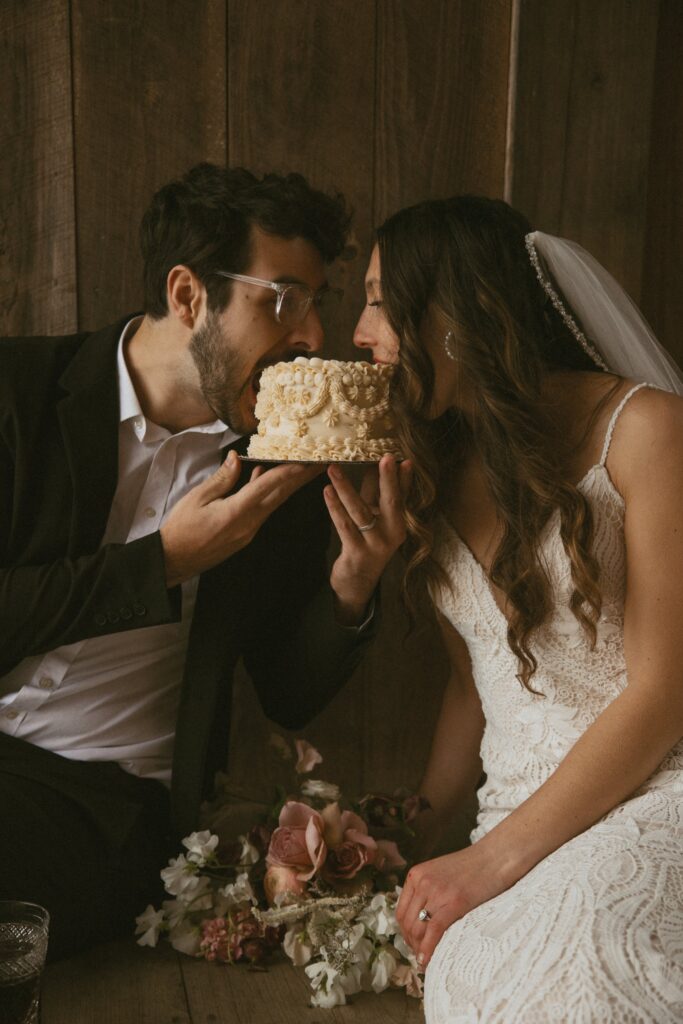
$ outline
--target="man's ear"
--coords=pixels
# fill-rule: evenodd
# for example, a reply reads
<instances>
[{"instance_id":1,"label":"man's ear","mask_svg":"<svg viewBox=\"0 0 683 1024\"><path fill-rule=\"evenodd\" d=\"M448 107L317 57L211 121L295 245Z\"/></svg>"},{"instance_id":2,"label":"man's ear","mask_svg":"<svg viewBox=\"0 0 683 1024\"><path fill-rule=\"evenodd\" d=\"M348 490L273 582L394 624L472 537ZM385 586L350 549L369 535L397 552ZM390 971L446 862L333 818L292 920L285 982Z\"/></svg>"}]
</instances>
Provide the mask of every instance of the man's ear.
<instances>
[{"instance_id":1,"label":"man's ear","mask_svg":"<svg viewBox=\"0 0 683 1024\"><path fill-rule=\"evenodd\" d=\"M194 330L204 307L206 298L206 291L200 280L189 267L181 264L173 267L169 272L167 279L167 301L170 314L176 317L188 330Z\"/></svg>"}]
</instances>

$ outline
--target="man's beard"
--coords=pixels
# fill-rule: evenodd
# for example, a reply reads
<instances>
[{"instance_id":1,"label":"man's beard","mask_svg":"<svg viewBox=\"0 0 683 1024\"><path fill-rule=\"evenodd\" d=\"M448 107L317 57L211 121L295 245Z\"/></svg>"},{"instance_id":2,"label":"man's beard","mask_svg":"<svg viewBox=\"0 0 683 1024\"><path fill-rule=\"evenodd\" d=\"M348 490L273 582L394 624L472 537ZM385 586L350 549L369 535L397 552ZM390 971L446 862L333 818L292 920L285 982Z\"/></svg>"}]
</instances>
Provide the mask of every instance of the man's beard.
<instances>
[{"instance_id":1,"label":"man's beard","mask_svg":"<svg viewBox=\"0 0 683 1024\"><path fill-rule=\"evenodd\" d=\"M217 316L209 311L204 324L195 331L190 340L189 350L198 372L202 394L207 404L221 421L238 433L251 433L254 428L252 423L245 422L239 408L239 400L249 381L240 386L240 361L235 348L231 346L222 331Z\"/></svg>"}]
</instances>

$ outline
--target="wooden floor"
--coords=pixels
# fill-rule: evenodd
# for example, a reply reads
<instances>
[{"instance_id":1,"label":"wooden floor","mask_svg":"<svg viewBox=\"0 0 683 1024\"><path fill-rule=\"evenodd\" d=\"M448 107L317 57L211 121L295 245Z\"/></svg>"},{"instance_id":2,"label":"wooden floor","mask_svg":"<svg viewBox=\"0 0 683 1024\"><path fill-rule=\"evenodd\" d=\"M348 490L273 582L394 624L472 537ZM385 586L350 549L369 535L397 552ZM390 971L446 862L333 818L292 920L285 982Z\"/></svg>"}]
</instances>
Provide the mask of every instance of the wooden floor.
<instances>
[{"instance_id":1,"label":"wooden floor","mask_svg":"<svg viewBox=\"0 0 683 1024\"><path fill-rule=\"evenodd\" d=\"M267 971L251 971L240 966L216 965L177 954L166 943L154 949L140 948L132 939L101 946L86 954L49 966L44 975L42 990L42 1024L424 1024L421 1001L406 996L402 990L390 990L378 995L362 993L354 997L352 1004L330 1010L314 1009L309 1006L310 990L305 972L282 959L271 965Z\"/></svg>"}]
</instances>

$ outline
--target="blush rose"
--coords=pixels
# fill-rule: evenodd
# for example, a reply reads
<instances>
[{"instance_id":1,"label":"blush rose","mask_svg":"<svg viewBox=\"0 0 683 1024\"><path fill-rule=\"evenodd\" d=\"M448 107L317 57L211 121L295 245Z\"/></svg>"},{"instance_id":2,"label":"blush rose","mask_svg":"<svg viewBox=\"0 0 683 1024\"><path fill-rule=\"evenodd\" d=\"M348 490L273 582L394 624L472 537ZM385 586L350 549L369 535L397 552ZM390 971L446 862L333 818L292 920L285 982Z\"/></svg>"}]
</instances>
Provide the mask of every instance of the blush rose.
<instances>
[{"instance_id":1,"label":"blush rose","mask_svg":"<svg viewBox=\"0 0 683 1024\"><path fill-rule=\"evenodd\" d=\"M294 801L289 801L283 806L279 819L279 825L273 833L266 858L267 865L294 869L299 880L308 881L319 871L327 855L327 848L324 838L324 823L320 814L307 805Z\"/></svg>"}]
</instances>

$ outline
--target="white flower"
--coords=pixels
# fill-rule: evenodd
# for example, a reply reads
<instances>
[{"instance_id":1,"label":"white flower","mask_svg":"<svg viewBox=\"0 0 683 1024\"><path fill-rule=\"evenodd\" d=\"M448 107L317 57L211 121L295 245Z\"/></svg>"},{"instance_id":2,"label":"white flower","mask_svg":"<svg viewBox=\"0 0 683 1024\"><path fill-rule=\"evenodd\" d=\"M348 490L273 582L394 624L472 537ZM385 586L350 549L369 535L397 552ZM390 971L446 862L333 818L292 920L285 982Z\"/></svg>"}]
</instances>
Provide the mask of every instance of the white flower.
<instances>
[{"instance_id":1,"label":"white flower","mask_svg":"<svg viewBox=\"0 0 683 1024\"><path fill-rule=\"evenodd\" d=\"M371 981L371 987L375 993L379 993L385 990L389 986L391 978L397 966L399 959L399 954L390 943L378 949L370 967Z\"/></svg>"},{"instance_id":2,"label":"white flower","mask_svg":"<svg viewBox=\"0 0 683 1024\"><path fill-rule=\"evenodd\" d=\"M239 863L242 865L252 865L258 862L260 855L258 850L248 839L246 835L238 835L238 841L242 843L242 849L240 854Z\"/></svg>"},{"instance_id":3,"label":"white flower","mask_svg":"<svg viewBox=\"0 0 683 1024\"><path fill-rule=\"evenodd\" d=\"M378 938L387 938L399 932L395 914L395 903L387 899L387 893L377 893L363 910L358 914L358 920L364 923L367 929Z\"/></svg>"},{"instance_id":4,"label":"white flower","mask_svg":"<svg viewBox=\"0 0 683 1024\"><path fill-rule=\"evenodd\" d=\"M155 910L153 906L149 904L143 913L136 918L136 925L135 934L141 936L136 942L142 946L156 946L160 932L164 926L164 910Z\"/></svg>"},{"instance_id":5,"label":"white flower","mask_svg":"<svg viewBox=\"0 0 683 1024\"><path fill-rule=\"evenodd\" d=\"M310 980L314 993L311 1000L311 1005L322 1008L331 1008L338 1005L345 1005L346 997L339 973L333 966L323 960L309 965L304 968Z\"/></svg>"},{"instance_id":6,"label":"white flower","mask_svg":"<svg viewBox=\"0 0 683 1024\"><path fill-rule=\"evenodd\" d=\"M369 990L372 986L372 976L370 966L375 949L374 945L368 938L362 938L355 946L353 950L353 961L346 967L342 980L342 984L346 993L351 994L362 989ZM351 989L346 986L349 979L355 986Z\"/></svg>"},{"instance_id":7,"label":"white flower","mask_svg":"<svg viewBox=\"0 0 683 1024\"><path fill-rule=\"evenodd\" d=\"M187 920L181 920L169 933L169 939L174 949L187 955L192 956L199 956L201 937L199 928Z\"/></svg>"},{"instance_id":8,"label":"white flower","mask_svg":"<svg viewBox=\"0 0 683 1024\"><path fill-rule=\"evenodd\" d=\"M351 951L357 952L359 959L368 953L364 945L369 942L365 937L365 930L364 926L360 921L349 928L347 939L344 940L343 945ZM372 944L370 943L370 953L372 950Z\"/></svg>"},{"instance_id":9,"label":"white flower","mask_svg":"<svg viewBox=\"0 0 683 1024\"><path fill-rule=\"evenodd\" d=\"M168 893L177 896L189 889L190 891L196 887L198 880L196 874L196 865L187 861L184 854L180 854L177 858L171 858L168 867L163 869L160 874Z\"/></svg>"},{"instance_id":10,"label":"white flower","mask_svg":"<svg viewBox=\"0 0 683 1024\"><path fill-rule=\"evenodd\" d=\"M285 953L292 961L295 966L304 966L308 964L313 954L313 945L311 944L306 932L302 927L300 923L296 922L288 928L283 940L282 945Z\"/></svg>"},{"instance_id":11,"label":"white flower","mask_svg":"<svg viewBox=\"0 0 683 1024\"><path fill-rule=\"evenodd\" d=\"M339 979L339 983L345 995L352 995L358 993L362 987L363 969L361 963L356 963L348 966Z\"/></svg>"},{"instance_id":12,"label":"white flower","mask_svg":"<svg viewBox=\"0 0 683 1024\"><path fill-rule=\"evenodd\" d=\"M321 780L307 779L301 787L301 793L306 796L331 801L337 801L341 795L341 791L337 785Z\"/></svg>"},{"instance_id":13,"label":"white flower","mask_svg":"<svg viewBox=\"0 0 683 1024\"><path fill-rule=\"evenodd\" d=\"M411 948L407 944L400 933L397 933L393 938L393 944L399 953L408 963L412 967L417 970L418 966L416 957Z\"/></svg>"},{"instance_id":14,"label":"white flower","mask_svg":"<svg viewBox=\"0 0 683 1024\"><path fill-rule=\"evenodd\" d=\"M186 903L179 899L167 900L162 902L162 907L170 928L174 928L177 924L185 918L188 912L188 907Z\"/></svg>"},{"instance_id":15,"label":"white flower","mask_svg":"<svg viewBox=\"0 0 683 1024\"><path fill-rule=\"evenodd\" d=\"M391 980L392 985L399 987L405 987L407 995L417 998L421 998L423 994L423 982L419 974L417 969L407 964L399 964L392 975Z\"/></svg>"},{"instance_id":16,"label":"white flower","mask_svg":"<svg viewBox=\"0 0 683 1024\"><path fill-rule=\"evenodd\" d=\"M182 843L188 850L188 861L192 862L200 866L204 866L214 853L219 841L218 835L213 835L208 829L200 832L193 832L190 836L183 838Z\"/></svg>"},{"instance_id":17,"label":"white flower","mask_svg":"<svg viewBox=\"0 0 683 1024\"><path fill-rule=\"evenodd\" d=\"M210 879L202 875L196 875L194 879L195 883L194 887L186 889L179 897L179 901L185 903L188 909L193 911L213 909L214 895Z\"/></svg>"},{"instance_id":18,"label":"white flower","mask_svg":"<svg viewBox=\"0 0 683 1024\"><path fill-rule=\"evenodd\" d=\"M254 893L249 881L248 874L244 872L238 875L234 883L229 883L221 889L219 889L219 893L229 901L228 906L240 903L249 902L257 902Z\"/></svg>"}]
</instances>

